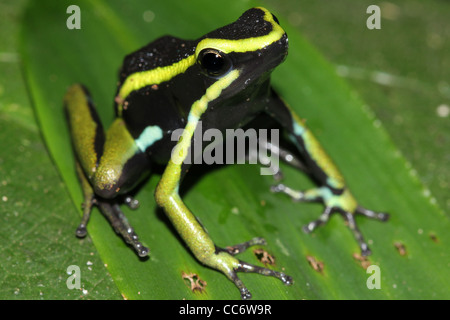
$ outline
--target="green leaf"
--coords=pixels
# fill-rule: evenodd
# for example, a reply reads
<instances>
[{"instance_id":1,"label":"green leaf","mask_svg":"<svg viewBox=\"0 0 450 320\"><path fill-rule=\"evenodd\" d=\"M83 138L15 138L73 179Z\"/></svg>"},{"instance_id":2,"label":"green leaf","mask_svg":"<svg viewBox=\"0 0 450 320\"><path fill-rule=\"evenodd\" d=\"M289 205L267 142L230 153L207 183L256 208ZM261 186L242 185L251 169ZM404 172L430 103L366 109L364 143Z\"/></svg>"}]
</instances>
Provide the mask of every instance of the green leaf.
<instances>
[{"instance_id":1,"label":"green leaf","mask_svg":"<svg viewBox=\"0 0 450 320\"><path fill-rule=\"evenodd\" d=\"M302 116L343 172L355 196L365 207L391 213L392 219L387 223L358 219L362 231L370 241L373 253L368 262L380 266L382 290L369 290L366 285L368 274L353 254L358 252L358 247L342 219L337 215L324 227L309 235L303 233L300 227L321 214L322 205L294 203L287 198L269 191L273 178L259 175L259 167L247 165L228 166L207 171L193 169L198 174L184 191L184 200L205 226L218 246L227 246L262 235L268 243L265 249L276 258L275 270L283 270L294 278L295 283L288 287L273 279L251 274L240 275L256 299L365 299L450 298L448 219L437 206L431 203L419 181L411 173L399 151L359 97L336 75L334 70L308 42L281 17L277 15L289 35L290 54L286 62L274 72L273 83L287 102ZM170 1L145 3L141 1L75 1L81 10L81 30L69 30L66 26L66 9L74 1L32 1L25 12L22 39L22 51L26 78L44 139L77 209L83 200L75 173L70 140L62 108L62 98L67 87L74 82L84 83L90 90L105 126L111 123L117 73L124 55L135 50L161 35L170 34L183 38L196 38L235 19L251 5L247 2L220 3L196 0L192 1ZM141 260L124 244L96 209L87 229L102 260L123 297L130 299L238 299L239 295L233 284L218 272L200 265L185 246L161 211L154 206L153 191L159 177L156 173L140 189L136 196L142 205L135 211L123 208L142 241L151 248L150 259ZM306 176L284 165L285 184L301 189L313 186ZM195 274L208 283L203 293L191 292L182 276L182 272ZM250 251L241 255L243 260L258 264L256 256ZM308 259L323 262L324 268L321 273L313 269ZM399 243L406 248L406 255L399 254ZM66 240L74 245L80 240L72 238ZM80 252L68 250L67 258Z\"/></svg>"}]
</instances>

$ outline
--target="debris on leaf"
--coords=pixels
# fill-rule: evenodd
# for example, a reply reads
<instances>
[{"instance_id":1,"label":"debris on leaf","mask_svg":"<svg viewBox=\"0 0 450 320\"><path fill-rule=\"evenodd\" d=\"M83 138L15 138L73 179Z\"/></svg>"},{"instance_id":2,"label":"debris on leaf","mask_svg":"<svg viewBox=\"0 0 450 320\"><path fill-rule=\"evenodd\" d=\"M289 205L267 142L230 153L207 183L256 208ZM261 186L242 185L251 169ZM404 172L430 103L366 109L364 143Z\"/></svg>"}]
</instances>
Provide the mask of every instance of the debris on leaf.
<instances>
[{"instance_id":1,"label":"debris on leaf","mask_svg":"<svg viewBox=\"0 0 450 320\"><path fill-rule=\"evenodd\" d=\"M432 240L436 243L440 242L439 241L439 240L435 234L434 233L430 233L430 235L429 235L431 240Z\"/></svg>"},{"instance_id":2,"label":"debris on leaf","mask_svg":"<svg viewBox=\"0 0 450 320\"><path fill-rule=\"evenodd\" d=\"M360 265L365 269L367 269L371 264L371 263L367 257L363 256L362 256L358 253L354 253L353 256L354 259L360 262Z\"/></svg>"},{"instance_id":3,"label":"debris on leaf","mask_svg":"<svg viewBox=\"0 0 450 320\"><path fill-rule=\"evenodd\" d=\"M314 270L320 273L322 273L324 268L324 264L323 262L316 259L315 257L311 256L307 256L306 258L311 266Z\"/></svg>"},{"instance_id":4,"label":"debris on leaf","mask_svg":"<svg viewBox=\"0 0 450 320\"><path fill-rule=\"evenodd\" d=\"M275 265L275 257L271 255L266 251L263 249L254 249L253 252L259 261L265 265Z\"/></svg>"},{"instance_id":5,"label":"debris on leaf","mask_svg":"<svg viewBox=\"0 0 450 320\"><path fill-rule=\"evenodd\" d=\"M395 247L398 251L401 256L405 256L407 253L406 248L404 244L400 242L395 242L394 245Z\"/></svg>"},{"instance_id":6,"label":"debris on leaf","mask_svg":"<svg viewBox=\"0 0 450 320\"><path fill-rule=\"evenodd\" d=\"M182 272L182 279L184 279L186 283L192 292L197 292L195 291L202 293L207 285L207 282L201 279L198 275L194 273L190 273L188 274L184 272Z\"/></svg>"}]
</instances>

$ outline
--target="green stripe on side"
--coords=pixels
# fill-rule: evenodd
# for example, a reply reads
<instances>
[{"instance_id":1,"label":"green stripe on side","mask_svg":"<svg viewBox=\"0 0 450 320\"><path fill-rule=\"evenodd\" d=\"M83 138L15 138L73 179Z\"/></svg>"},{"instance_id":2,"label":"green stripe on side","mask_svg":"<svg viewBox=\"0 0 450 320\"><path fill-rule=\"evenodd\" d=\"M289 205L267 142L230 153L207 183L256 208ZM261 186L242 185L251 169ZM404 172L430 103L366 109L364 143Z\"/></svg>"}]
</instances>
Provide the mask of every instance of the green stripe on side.
<instances>
[{"instance_id":1,"label":"green stripe on side","mask_svg":"<svg viewBox=\"0 0 450 320\"><path fill-rule=\"evenodd\" d=\"M292 116L293 122L292 122L294 134L303 140L306 150L300 150L308 153L311 158L324 173L327 177L327 184L332 187L336 189L340 189L345 187L345 182L343 177L337 167L325 151L319 142L309 129L305 125L303 120L299 117L289 108Z\"/></svg>"}]
</instances>

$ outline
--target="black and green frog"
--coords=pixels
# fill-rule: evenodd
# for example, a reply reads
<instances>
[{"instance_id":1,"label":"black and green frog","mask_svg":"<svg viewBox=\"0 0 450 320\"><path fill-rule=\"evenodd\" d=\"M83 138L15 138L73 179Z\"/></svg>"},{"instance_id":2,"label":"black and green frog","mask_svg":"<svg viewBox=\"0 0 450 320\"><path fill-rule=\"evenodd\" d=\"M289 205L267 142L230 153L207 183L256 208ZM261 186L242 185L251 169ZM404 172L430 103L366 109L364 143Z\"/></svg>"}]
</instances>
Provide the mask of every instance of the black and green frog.
<instances>
[{"instance_id":1,"label":"black and green frog","mask_svg":"<svg viewBox=\"0 0 450 320\"><path fill-rule=\"evenodd\" d=\"M355 215L359 214L384 221L388 218L388 214L375 212L361 207L348 189L340 172L304 123L277 94L270 85L270 73L286 58L288 51L288 38L275 16L263 8L252 8L232 23L209 33L197 40L189 41L170 36L163 37L125 57L119 76L119 81L115 103L116 118L108 130L104 130L87 89L77 83L69 88L64 101L76 158L77 170L85 196L82 220L77 230L78 237L86 235L86 226L93 206L97 205L116 231L142 257L148 255L149 249L143 246L118 205L125 202L134 207L137 202L127 195L150 173L153 165L163 163L165 168L155 191L155 199L188 247L200 262L223 273L237 286L244 300L252 295L236 274L240 272L252 272L275 277L288 285L294 281L287 274L240 261L236 255L253 245L266 243L263 238L256 238L244 243L224 248L218 247L180 197L179 187L190 167L186 159L194 140L194 133L201 120L202 130L240 128L263 113L275 119L284 130L297 150L297 156L286 150L272 148L272 152L288 162L295 158L319 186L306 191L296 191L282 184L274 186L273 191L282 192L299 201L322 201L325 209L318 219L306 225L303 230L310 232L327 221L333 212L341 213L360 246L363 256L371 253L355 222ZM180 128L184 129L179 141L172 140L171 133Z\"/></svg>"}]
</instances>

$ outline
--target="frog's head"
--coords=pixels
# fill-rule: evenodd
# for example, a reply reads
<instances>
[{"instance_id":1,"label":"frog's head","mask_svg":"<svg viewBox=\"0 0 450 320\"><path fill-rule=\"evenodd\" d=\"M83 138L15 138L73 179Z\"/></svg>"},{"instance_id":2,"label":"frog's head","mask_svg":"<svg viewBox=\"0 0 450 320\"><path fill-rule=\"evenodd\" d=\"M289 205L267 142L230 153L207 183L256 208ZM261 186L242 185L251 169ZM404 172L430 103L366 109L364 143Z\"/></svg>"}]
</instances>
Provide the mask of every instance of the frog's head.
<instances>
[{"instance_id":1,"label":"frog's head","mask_svg":"<svg viewBox=\"0 0 450 320\"><path fill-rule=\"evenodd\" d=\"M250 85L260 83L268 78L270 72L284 60L288 51L288 39L286 34L279 24L277 18L264 8L254 8L247 11L235 22L212 32L203 37L197 44L195 52L196 60L201 69L202 73L213 80L225 77L232 71L236 74L238 71L238 77L234 80L230 91L241 91Z\"/></svg>"}]
</instances>

